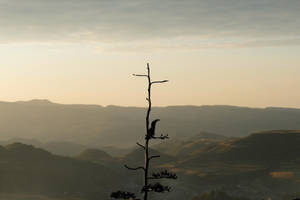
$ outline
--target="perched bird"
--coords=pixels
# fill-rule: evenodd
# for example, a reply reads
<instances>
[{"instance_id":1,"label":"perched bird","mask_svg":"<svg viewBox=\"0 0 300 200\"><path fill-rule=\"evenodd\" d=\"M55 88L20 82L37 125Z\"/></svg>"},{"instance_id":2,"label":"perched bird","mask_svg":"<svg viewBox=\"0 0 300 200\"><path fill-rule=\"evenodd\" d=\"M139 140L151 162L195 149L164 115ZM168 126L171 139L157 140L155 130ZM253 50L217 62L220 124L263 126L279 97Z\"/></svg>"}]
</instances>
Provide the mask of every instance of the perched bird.
<instances>
[{"instance_id":1,"label":"perched bird","mask_svg":"<svg viewBox=\"0 0 300 200\"><path fill-rule=\"evenodd\" d=\"M157 119L153 121L152 120L151 127L148 132L147 137L149 139L154 137L155 135L155 130L157 122L161 121L159 120L161 119Z\"/></svg>"}]
</instances>

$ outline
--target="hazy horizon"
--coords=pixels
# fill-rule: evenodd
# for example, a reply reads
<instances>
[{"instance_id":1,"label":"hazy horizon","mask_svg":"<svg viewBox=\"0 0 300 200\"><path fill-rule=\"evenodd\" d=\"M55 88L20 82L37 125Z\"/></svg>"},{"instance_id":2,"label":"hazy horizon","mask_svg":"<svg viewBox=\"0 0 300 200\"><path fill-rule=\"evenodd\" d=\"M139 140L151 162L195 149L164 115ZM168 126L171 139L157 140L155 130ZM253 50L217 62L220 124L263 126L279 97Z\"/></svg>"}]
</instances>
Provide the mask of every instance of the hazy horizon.
<instances>
[{"instance_id":1,"label":"hazy horizon","mask_svg":"<svg viewBox=\"0 0 300 200\"><path fill-rule=\"evenodd\" d=\"M198 107L213 106L211 107L218 106L223 106L248 108L259 109L274 108L293 109L300 109L300 107L294 107L274 106L264 106L260 107L256 106L238 105L224 104L197 104L199 105L193 104L176 104L172 105L154 105L153 107ZM125 105L108 104L106 105L97 104L83 103L68 103L70 102L65 103L53 101L50 99L30 99L11 101L5 101L0 99L0 103L8 103L35 102L46 102L55 104L66 105L91 105L105 107L113 106L120 107L127 107L146 108L147 106L143 106Z\"/></svg>"}]
</instances>

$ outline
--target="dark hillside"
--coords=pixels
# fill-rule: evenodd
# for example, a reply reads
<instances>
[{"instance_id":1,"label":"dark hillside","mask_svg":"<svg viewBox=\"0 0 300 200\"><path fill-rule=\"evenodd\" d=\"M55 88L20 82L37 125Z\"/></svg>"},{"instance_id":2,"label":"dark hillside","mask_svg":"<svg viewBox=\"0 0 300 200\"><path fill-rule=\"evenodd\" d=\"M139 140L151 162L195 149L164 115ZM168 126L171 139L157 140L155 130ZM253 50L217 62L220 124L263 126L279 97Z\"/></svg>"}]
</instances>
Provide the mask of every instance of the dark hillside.
<instances>
[{"instance_id":1,"label":"dark hillside","mask_svg":"<svg viewBox=\"0 0 300 200\"><path fill-rule=\"evenodd\" d=\"M106 197L109 193L108 191L115 186L119 177L118 173L112 171L106 167L88 162L75 160L70 158L57 156L41 149L38 149L32 146L19 143L16 143L0 148L1 163L0 164L0 189L1 193L30 194L38 194L42 195L62 197L66 196L71 197L81 197L91 199L99 199Z\"/></svg>"}]
</instances>

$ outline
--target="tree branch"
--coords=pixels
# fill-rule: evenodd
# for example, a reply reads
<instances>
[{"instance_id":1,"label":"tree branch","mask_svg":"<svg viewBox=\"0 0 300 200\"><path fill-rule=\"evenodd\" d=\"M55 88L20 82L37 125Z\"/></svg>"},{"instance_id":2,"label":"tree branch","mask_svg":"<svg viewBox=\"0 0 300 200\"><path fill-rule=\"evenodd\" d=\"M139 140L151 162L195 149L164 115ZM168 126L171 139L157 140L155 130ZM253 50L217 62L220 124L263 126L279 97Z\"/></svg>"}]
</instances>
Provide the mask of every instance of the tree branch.
<instances>
[{"instance_id":1,"label":"tree branch","mask_svg":"<svg viewBox=\"0 0 300 200\"><path fill-rule=\"evenodd\" d=\"M167 80L164 80L160 81L152 81L151 84L165 83L169 81Z\"/></svg>"},{"instance_id":2,"label":"tree branch","mask_svg":"<svg viewBox=\"0 0 300 200\"><path fill-rule=\"evenodd\" d=\"M155 156L151 156L147 159L150 160L155 158L159 158L161 156L159 155L153 155Z\"/></svg>"},{"instance_id":3,"label":"tree branch","mask_svg":"<svg viewBox=\"0 0 300 200\"><path fill-rule=\"evenodd\" d=\"M136 144L142 148L145 149L145 146L137 142Z\"/></svg>"},{"instance_id":4,"label":"tree branch","mask_svg":"<svg viewBox=\"0 0 300 200\"><path fill-rule=\"evenodd\" d=\"M130 170L144 170L145 172L145 168L140 166L140 167L133 168L126 165L124 165L124 167Z\"/></svg>"},{"instance_id":5,"label":"tree branch","mask_svg":"<svg viewBox=\"0 0 300 200\"><path fill-rule=\"evenodd\" d=\"M157 137L155 136L151 138L154 139L161 139L162 140L169 139L169 137L170 136L166 135L161 134L161 135Z\"/></svg>"},{"instance_id":6,"label":"tree branch","mask_svg":"<svg viewBox=\"0 0 300 200\"><path fill-rule=\"evenodd\" d=\"M148 77L148 75L140 74L132 74L133 76L142 77Z\"/></svg>"}]
</instances>

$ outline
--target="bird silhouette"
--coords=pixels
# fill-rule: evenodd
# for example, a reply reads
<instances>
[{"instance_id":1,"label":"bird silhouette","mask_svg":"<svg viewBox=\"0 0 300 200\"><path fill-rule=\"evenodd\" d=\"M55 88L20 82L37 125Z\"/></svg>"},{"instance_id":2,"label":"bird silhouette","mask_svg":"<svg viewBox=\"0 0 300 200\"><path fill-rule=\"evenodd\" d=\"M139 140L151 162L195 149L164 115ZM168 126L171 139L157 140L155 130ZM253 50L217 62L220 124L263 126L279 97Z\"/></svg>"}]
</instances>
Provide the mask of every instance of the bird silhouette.
<instances>
[{"instance_id":1,"label":"bird silhouette","mask_svg":"<svg viewBox=\"0 0 300 200\"><path fill-rule=\"evenodd\" d=\"M149 139L154 137L155 135L155 130L157 122L161 121L159 120L161 119L155 119L153 122L152 120L151 127L148 132L147 137Z\"/></svg>"}]
</instances>

